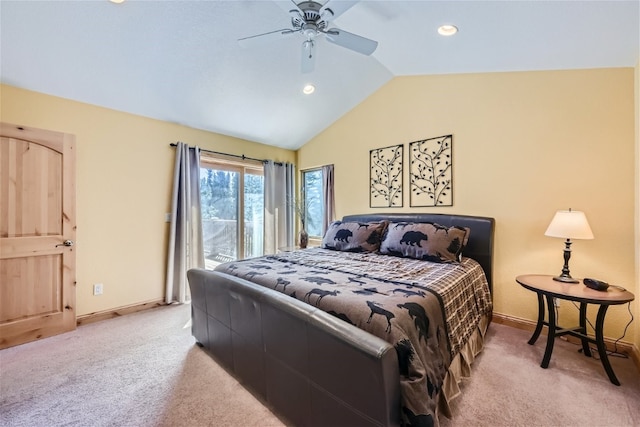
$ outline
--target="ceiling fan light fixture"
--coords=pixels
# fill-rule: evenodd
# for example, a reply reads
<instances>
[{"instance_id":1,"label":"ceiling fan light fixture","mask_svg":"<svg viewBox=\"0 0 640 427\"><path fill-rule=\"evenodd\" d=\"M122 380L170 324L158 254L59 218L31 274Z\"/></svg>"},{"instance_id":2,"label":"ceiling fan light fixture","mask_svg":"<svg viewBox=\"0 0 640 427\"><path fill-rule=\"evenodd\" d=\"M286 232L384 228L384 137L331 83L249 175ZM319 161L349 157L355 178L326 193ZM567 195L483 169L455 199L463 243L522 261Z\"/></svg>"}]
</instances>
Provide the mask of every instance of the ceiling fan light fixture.
<instances>
[{"instance_id":1,"label":"ceiling fan light fixture","mask_svg":"<svg viewBox=\"0 0 640 427\"><path fill-rule=\"evenodd\" d=\"M303 92L305 95L309 95L315 92L316 87L312 84L308 84L303 87Z\"/></svg>"},{"instance_id":2,"label":"ceiling fan light fixture","mask_svg":"<svg viewBox=\"0 0 640 427\"><path fill-rule=\"evenodd\" d=\"M440 35L447 36L451 36L457 33L458 32L458 28L456 26L448 24L444 24L446 25L441 25L437 30Z\"/></svg>"}]
</instances>

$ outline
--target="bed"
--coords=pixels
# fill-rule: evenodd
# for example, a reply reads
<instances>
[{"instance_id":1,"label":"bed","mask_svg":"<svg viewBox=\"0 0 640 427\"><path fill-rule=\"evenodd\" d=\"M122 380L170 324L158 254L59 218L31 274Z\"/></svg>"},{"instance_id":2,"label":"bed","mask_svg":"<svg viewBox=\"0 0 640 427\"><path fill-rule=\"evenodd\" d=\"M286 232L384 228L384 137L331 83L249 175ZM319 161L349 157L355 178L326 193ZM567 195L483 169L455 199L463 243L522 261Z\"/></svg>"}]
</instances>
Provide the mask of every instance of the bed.
<instances>
[{"instance_id":1,"label":"bed","mask_svg":"<svg viewBox=\"0 0 640 427\"><path fill-rule=\"evenodd\" d=\"M458 395L460 378L470 375L470 364L482 347L482 340L491 317L491 293L494 219L461 215L399 213L350 215L331 225L320 247L225 263L211 271L194 269L187 272L192 296L192 332L197 342L246 387L292 425L345 426L370 425L438 426L440 414L450 416L450 401Z\"/></svg>"}]
</instances>

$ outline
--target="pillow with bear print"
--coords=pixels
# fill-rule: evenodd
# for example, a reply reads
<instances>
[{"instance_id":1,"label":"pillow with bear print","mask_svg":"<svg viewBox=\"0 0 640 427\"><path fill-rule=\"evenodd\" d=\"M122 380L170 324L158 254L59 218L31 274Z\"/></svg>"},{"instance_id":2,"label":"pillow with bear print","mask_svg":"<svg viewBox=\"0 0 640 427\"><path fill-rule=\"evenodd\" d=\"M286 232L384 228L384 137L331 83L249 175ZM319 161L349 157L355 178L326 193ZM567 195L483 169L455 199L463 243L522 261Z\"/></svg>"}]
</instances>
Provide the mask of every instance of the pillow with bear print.
<instances>
[{"instance_id":1,"label":"pillow with bear print","mask_svg":"<svg viewBox=\"0 0 640 427\"><path fill-rule=\"evenodd\" d=\"M433 223L419 223L391 222L388 226L380 248L380 253L390 255L420 259L433 262L440 262L455 263L461 260L462 249L468 240L469 229L457 226L448 227Z\"/></svg>"},{"instance_id":2,"label":"pillow with bear print","mask_svg":"<svg viewBox=\"0 0 640 427\"><path fill-rule=\"evenodd\" d=\"M323 238L321 248L343 251L358 252L373 252L379 249L383 234L388 221L381 221L361 223L362 222L350 222L334 221L328 228Z\"/></svg>"}]
</instances>

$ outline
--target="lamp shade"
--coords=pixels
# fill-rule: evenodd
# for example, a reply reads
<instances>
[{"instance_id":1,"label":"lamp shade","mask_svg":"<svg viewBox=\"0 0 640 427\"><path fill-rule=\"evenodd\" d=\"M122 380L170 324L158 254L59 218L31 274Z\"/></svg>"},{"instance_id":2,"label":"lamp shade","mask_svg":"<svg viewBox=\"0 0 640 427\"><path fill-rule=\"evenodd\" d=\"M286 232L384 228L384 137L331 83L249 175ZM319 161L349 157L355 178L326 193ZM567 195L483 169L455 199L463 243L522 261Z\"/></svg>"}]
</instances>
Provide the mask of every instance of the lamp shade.
<instances>
[{"instance_id":1,"label":"lamp shade","mask_svg":"<svg viewBox=\"0 0 640 427\"><path fill-rule=\"evenodd\" d=\"M546 236L570 239L593 239L594 236L584 213L580 211L576 211L570 210L566 211L560 210L555 214L545 233Z\"/></svg>"}]
</instances>

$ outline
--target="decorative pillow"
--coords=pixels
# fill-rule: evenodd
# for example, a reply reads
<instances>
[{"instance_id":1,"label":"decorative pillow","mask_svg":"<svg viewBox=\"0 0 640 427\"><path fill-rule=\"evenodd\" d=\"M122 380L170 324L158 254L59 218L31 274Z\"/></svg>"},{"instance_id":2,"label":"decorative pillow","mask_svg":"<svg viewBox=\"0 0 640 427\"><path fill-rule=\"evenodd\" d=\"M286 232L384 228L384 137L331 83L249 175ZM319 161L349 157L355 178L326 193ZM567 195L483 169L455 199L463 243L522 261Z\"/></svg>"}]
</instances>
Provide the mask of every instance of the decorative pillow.
<instances>
[{"instance_id":1,"label":"decorative pillow","mask_svg":"<svg viewBox=\"0 0 640 427\"><path fill-rule=\"evenodd\" d=\"M391 222L388 226L380 248L380 253L394 256L407 257L441 263L445 262L450 263L460 261L463 247L468 240L470 229L457 226L448 227L433 223L419 223Z\"/></svg>"},{"instance_id":2,"label":"decorative pillow","mask_svg":"<svg viewBox=\"0 0 640 427\"><path fill-rule=\"evenodd\" d=\"M356 252L373 252L379 249L383 234L389 221L380 221L363 223L357 222L348 222L334 221L328 228L323 238L321 247L327 249Z\"/></svg>"}]
</instances>

